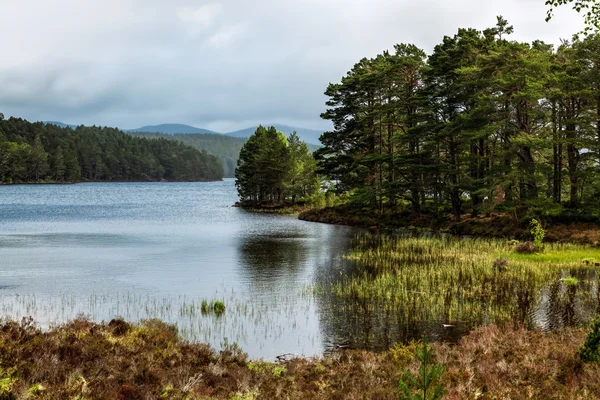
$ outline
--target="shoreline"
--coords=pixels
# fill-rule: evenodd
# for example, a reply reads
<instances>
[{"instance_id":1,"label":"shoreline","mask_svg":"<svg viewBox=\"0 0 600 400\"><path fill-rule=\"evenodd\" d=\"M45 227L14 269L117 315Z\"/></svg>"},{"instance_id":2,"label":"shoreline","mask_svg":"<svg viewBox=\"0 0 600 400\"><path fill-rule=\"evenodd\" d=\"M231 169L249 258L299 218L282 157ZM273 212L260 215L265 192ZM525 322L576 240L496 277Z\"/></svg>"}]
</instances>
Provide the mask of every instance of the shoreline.
<instances>
[{"instance_id":1,"label":"shoreline","mask_svg":"<svg viewBox=\"0 0 600 400\"><path fill-rule=\"evenodd\" d=\"M115 180L105 181L101 180L95 181L96 180L90 181L89 180L74 182L30 182L8 183L0 183L0 186L20 186L39 185L37 186L46 185L52 186L54 185L59 186L66 185L73 185L91 183L204 183L223 182L224 180L230 178L223 178L219 180L208 180L186 181L173 180L139 181L135 180L129 181L121 181Z\"/></svg>"},{"instance_id":2,"label":"shoreline","mask_svg":"<svg viewBox=\"0 0 600 400\"><path fill-rule=\"evenodd\" d=\"M473 217L469 214L465 214L461 222L454 222L446 219L441 223L436 223L431 216L423 215L417 216L403 215L397 219L387 216L380 218L370 216L351 214L343 206L323 209L310 209L300 213L298 218L303 221L366 228L372 231L392 232L396 229L425 230L451 234L457 236L465 236L507 239L527 240L531 239L529 226L523 226L515 222L514 218L504 214L497 214L493 213L489 216L483 216ZM546 240L550 242L574 243L595 246L600 246L600 223L584 222L573 222L569 224L563 223L548 223L544 225L546 231Z\"/></svg>"}]
</instances>

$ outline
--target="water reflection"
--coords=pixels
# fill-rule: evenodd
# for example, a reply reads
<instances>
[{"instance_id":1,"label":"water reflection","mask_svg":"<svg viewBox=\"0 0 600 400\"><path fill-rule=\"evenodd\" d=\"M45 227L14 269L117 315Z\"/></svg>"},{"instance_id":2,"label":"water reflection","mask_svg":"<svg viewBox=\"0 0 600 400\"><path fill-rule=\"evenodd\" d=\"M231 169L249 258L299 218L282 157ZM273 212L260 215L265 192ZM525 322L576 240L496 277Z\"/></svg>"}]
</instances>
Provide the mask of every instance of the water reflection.
<instances>
[{"instance_id":1,"label":"water reflection","mask_svg":"<svg viewBox=\"0 0 600 400\"><path fill-rule=\"evenodd\" d=\"M307 266L310 256L308 241L309 237L305 233L280 231L243 237L239 239L236 248L238 256L238 261L241 273L251 286L272 288L286 282L298 283L298 277Z\"/></svg>"}]
</instances>

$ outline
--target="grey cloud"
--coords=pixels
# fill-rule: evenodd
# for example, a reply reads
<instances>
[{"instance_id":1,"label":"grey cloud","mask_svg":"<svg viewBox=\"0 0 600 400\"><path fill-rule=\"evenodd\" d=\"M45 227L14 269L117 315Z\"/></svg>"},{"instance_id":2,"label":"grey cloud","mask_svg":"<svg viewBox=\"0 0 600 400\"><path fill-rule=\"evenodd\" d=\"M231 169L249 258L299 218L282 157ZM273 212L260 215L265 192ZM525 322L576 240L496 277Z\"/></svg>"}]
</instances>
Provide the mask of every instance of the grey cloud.
<instances>
[{"instance_id":1,"label":"grey cloud","mask_svg":"<svg viewBox=\"0 0 600 400\"><path fill-rule=\"evenodd\" d=\"M339 80L360 58L373 56L399 42L415 43L428 51L446 35L453 35L459 27L485 28L494 24L496 15L504 15L516 28L515 40L539 39L555 43L581 29L581 19L569 10L561 11L551 24L544 23L545 10L543 0L353 0L229 0L220 2L183 0L106 0L102 1L58 0L51 2L40 0L0 0L0 34L3 38L3 56L0 61L0 111L34 120L52 119L71 123L98 124L129 128L166 122L184 123L222 131L243 128L250 124L276 122L313 128L327 128L329 124L319 119L325 100L323 93L328 83Z\"/></svg>"}]
</instances>

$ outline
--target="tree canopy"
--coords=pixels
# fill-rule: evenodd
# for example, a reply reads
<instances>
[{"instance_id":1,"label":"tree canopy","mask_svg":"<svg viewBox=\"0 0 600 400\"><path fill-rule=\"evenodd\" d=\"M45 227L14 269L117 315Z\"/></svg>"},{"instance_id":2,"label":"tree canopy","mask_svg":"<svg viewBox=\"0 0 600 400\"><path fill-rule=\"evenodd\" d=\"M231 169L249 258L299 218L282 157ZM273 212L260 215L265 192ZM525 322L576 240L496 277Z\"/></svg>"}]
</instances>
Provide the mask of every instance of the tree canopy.
<instances>
[{"instance_id":1,"label":"tree canopy","mask_svg":"<svg viewBox=\"0 0 600 400\"><path fill-rule=\"evenodd\" d=\"M318 182L315 174L316 163L306 143L301 141L294 131L288 138L273 127L266 128L260 125L255 132L242 147L235 173L237 190L242 203L255 205L270 204L282 204L289 200L293 204L300 198L305 199L313 194L318 188Z\"/></svg>"},{"instance_id":2,"label":"tree canopy","mask_svg":"<svg viewBox=\"0 0 600 400\"><path fill-rule=\"evenodd\" d=\"M445 36L429 56L412 44L397 44L393 52L384 52L373 58L360 60L339 82L330 84L325 93L329 99L322 117L333 122L334 129L320 137L324 147L315 152L321 171L335 181L337 192L350 194L350 204L376 213L393 212L407 209L416 214L427 213L440 217L450 213L457 222L464 213L477 214L507 207L539 208L550 214L570 213L600 216L600 36L593 35L555 47L539 41L525 43L508 40L513 29L504 18L498 17L497 25L485 30L461 29L453 36Z\"/></svg>"},{"instance_id":3,"label":"tree canopy","mask_svg":"<svg viewBox=\"0 0 600 400\"><path fill-rule=\"evenodd\" d=\"M154 140L132 137L114 128L87 127L80 126L75 129L60 127L39 122L33 123L17 118L5 119L0 117L0 183L22 183L48 181L61 182L100 181L202 181L222 179L223 169L220 160L216 157L176 142L162 139Z\"/></svg>"}]
</instances>

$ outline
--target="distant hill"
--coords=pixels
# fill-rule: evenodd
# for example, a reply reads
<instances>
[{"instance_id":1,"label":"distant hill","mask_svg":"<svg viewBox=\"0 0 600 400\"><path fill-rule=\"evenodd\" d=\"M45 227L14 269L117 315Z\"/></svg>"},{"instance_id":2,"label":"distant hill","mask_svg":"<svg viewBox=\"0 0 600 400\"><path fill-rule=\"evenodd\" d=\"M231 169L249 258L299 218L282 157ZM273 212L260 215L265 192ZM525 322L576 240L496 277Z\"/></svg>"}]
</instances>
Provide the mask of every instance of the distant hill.
<instances>
[{"instance_id":1,"label":"distant hill","mask_svg":"<svg viewBox=\"0 0 600 400\"><path fill-rule=\"evenodd\" d=\"M162 124L160 125L154 125L141 127L141 128L126 130L126 132L147 132L167 134L218 134L218 132L211 131L206 129L198 128L192 126L181 124Z\"/></svg>"},{"instance_id":2,"label":"distant hill","mask_svg":"<svg viewBox=\"0 0 600 400\"><path fill-rule=\"evenodd\" d=\"M133 132L131 131L127 133L133 136L154 139L163 139L180 141L185 144L219 157L223 165L224 172L224 176L228 178L234 177L234 175L240 151L243 146L247 141L247 137L233 137L228 135L218 134L166 134L151 132ZM309 150L313 153L319 146L308 144Z\"/></svg>"},{"instance_id":3,"label":"distant hill","mask_svg":"<svg viewBox=\"0 0 600 400\"><path fill-rule=\"evenodd\" d=\"M9 162L0 163L0 184L21 183L73 183L83 181L113 181L118 182L175 181L179 182L218 181L223 178L224 170L221 160L216 156L200 151L175 140L153 140L137 138L115 128L78 126L74 131L71 125L55 122L39 122L32 123L20 118L11 117L0 121L0 146L2 159Z\"/></svg>"},{"instance_id":4,"label":"distant hill","mask_svg":"<svg viewBox=\"0 0 600 400\"><path fill-rule=\"evenodd\" d=\"M122 130L125 132L133 132L156 133L172 135L177 134L223 134L218 132L183 124L162 124L158 125L149 125L134 129ZM320 146L319 138L324 131L295 127L279 124L274 124L276 129L288 135L295 130L301 140L309 144ZM257 127L250 127L229 133L225 133L225 135L238 138L248 138L254 133ZM44 123L55 125L61 127L68 127L75 129L76 125L67 124L57 121L44 121ZM271 126L271 124L262 124L265 126Z\"/></svg>"},{"instance_id":5,"label":"distant hill","mask_svg":"<svg viewBox=\"0 0 600 400\"><path fill-rule=\"evenodd\" d=\"M276 129L288 135L294 131L297 133L301 140L307 143L319 146L320 144L319 139L323 132L323 131L314 130L310 129L293 127L285 125L277 124L272 124ZM241 130L228 133L225 135L236 137L248 137L252 135L255 131L257 127L251 127ZM263 124L263 126L271 126L271 124Z\"/></svg>"},{"instance_id":6,"label":"distant hill","mask_svg":"<svg viewBox=\"0 0 600 400\"><path fill-rule=\"evenodd\" d=\"M78 126L75 125L62 123L63 122L53 121L43 121L44 124L49 125L54 125L63 128L70 128L74 129Z\"/></svg>"},{"instance_id":7,"label":"distant hill","mask_svg":"<svg viewBox=\"0 0 600 400\"><path fill-rule=\"evenodd\" d=\"M179 141L185 144L219 157L223 165L224 173L224 177L229 178L233 178L240 151L247 139L245 138L237 138L219 134L165 134L153 132L128 132L129 135L153 139L163 139Z\"/></svg>"}]
</instances>

